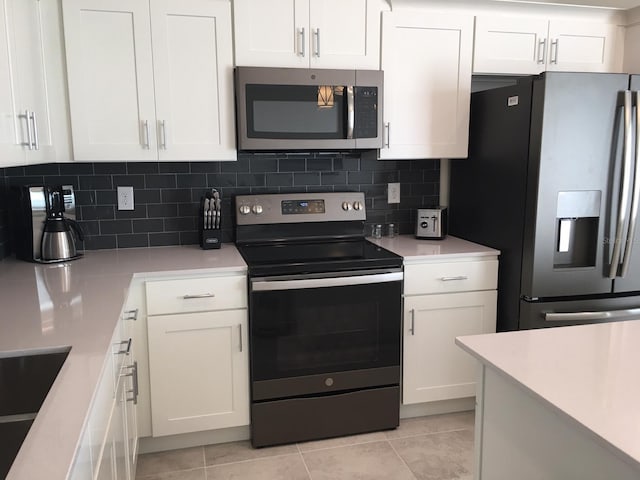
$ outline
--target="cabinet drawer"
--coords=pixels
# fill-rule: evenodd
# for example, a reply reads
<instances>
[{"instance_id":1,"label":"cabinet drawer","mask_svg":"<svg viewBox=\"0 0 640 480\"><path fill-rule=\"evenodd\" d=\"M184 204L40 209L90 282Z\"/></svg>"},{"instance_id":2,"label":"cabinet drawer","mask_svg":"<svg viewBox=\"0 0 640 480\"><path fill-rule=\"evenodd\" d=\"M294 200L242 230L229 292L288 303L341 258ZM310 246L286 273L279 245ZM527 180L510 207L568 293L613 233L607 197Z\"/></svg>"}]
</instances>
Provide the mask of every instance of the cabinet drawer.
<instances>
[{"instance_id":1,"label":"cabinet drawer","mask_svg":"<svg viewBox=\"0 0 640 480\"><path fill-rule=\"evenodd\" d=\"M409 265L405 265L405 276L404 291L405 295L470 291L481 290L492 290L497 288L497 282L498 260L483 260L481 261L470 261Z\"/></svg>"},{"instance_id":2,"label":"cabinet drawer","mask_svg":"<svg viewBox=\"0 0 640 480\"><path fill-rule=\"evenodd\" d=\"M200 278L176 279L162 281L146 281L147 307L148 315L195 312L236 308L246 308L247 302L247 291L246 278L244 275L207 277Z\"/></svg>"}]
</instances>

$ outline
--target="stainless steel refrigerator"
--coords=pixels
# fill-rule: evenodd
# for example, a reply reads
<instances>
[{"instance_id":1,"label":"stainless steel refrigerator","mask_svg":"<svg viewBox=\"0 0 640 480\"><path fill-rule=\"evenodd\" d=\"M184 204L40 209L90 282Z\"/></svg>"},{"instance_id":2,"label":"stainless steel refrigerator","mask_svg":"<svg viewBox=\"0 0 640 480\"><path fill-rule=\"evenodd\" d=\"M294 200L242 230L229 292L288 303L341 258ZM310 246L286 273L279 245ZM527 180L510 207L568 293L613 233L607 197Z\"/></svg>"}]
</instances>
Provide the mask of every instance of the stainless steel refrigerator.
<instances>
[{"instance_id":1,"label":"stainless steel refrigerator","mask_svg":"<svg viewBox=\"0 0 640 480\"><path fill-rule=\"evenodd\" d=\"M451 161L450 210L450 233L501 250L498 287L498 331L535 328L640 318L640 244L640 233L636 228L640 190L640 112L640 75L546 72L538 76L520 78L516 85L472 93L469 158Z\"/></svg>"}]
</instances>

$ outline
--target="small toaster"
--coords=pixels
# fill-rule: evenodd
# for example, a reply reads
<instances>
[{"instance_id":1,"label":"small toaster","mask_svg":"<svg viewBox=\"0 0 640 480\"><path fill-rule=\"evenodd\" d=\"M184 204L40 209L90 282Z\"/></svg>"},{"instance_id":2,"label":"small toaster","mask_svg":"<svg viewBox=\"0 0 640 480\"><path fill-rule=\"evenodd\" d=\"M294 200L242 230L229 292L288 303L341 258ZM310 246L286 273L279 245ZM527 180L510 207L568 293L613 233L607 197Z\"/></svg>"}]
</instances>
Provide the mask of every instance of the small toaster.
<instances>
[{"instance_id":1,"label":"small toaster","mask_svg":"<svg viewBox=\"0 0 640 480\"><path fill-rule=\"evenodd\" d=\"M434 207L432 208L417 209L416 226L416 238L440 239L444 239L448 232L448 226L447 207Z\"/></svg>"}]
</instances>

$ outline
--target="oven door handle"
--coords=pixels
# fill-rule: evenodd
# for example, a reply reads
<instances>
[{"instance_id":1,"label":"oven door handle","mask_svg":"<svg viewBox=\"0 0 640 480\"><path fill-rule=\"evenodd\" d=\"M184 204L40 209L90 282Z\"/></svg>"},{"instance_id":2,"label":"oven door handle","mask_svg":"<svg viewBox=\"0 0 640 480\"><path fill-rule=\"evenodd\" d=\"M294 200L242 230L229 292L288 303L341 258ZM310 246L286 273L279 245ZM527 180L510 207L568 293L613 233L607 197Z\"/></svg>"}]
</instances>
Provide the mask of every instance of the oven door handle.
<instances>
[{"instance_id":1,"label":"oven door handle","mask_svg":"<svg viewBox=\"0 0 640 480\"><path fill-rule=\"evenodd\" d=\"M389 273L370 275L344 276L339 277L290 280L252 280L251 285L252 291L268 291L332 287L358 285L393 282L403 280L403 272L394 272Z\"/></svg>"}]
</instances>

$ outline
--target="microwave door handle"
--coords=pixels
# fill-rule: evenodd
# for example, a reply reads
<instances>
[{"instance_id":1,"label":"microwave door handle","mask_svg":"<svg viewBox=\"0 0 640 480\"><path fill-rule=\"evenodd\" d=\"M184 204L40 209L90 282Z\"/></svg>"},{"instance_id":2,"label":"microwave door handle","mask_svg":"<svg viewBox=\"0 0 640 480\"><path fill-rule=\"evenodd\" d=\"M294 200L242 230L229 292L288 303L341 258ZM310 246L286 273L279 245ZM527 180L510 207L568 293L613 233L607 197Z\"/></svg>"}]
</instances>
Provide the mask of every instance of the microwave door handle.
<instances>
[{"instance_id":1,"label":"microwave door handle","mask_svg":"<svg viewBox=\"0 0 640 480\"><path fill-rule=\"evenodd\" d=\"M347 100L347 139L353 139L354 137L355 116L354 93L354 86L346 86Z\"/></svg>"},{"instance_id":2,"label":"microwave door handle","mask_svg":"<svg viewBox=\"0 0 640 480\"><path fill-rule=\"evenodd\" d=\"M632 140L631 136L632 132L632 118L631 114L632 104L631 90L623 92L623 108L624 130L622 176L621 185L621 192L618 213L616 221L616 231L614 239L614 244L609 275L609 279L615 279L618 275L618 271L622 254L622 240L623 232L626 222L626 216L629 199L629 186L631 174L631 154Z\"/></svg>"},{"instance_id":3,"label":"microwave door handle","mask_svg":"<svg viewBox=\"0 0 640 480\"><path fill-rule=\"evenodd\" d=\"M635 135L635 155L633 159L633 184L631 200L630 220L627 232L627 237L620 275L621 277L625 277L628 271L631 257L631 253L634 240L636 224L638 217L638 212L640 204L640 120L640 90L633 92L633 105L635 108L636 118L635 124L636 128Z\"/></svg>"}]
</instances>

